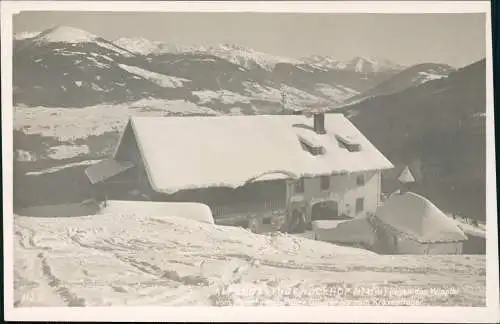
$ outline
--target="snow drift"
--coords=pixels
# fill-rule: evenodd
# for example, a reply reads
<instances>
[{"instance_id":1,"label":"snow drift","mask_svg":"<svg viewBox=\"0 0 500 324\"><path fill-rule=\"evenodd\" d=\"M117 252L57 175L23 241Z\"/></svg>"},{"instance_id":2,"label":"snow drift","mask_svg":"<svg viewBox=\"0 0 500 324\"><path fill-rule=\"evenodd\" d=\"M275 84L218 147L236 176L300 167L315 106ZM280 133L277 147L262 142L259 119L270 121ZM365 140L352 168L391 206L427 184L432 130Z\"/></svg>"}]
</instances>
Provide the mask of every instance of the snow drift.
<instances>
[{"instance_id":1,"label":"snow drift","mask_svg":"<svg viewBox=\"0 0 500 324\"><path fill-rule=\"evenodd\" d=\"M15 249L14 254L14 291L15 305L19 307L48 306L78 306L141 305L154 306L197 305L201 306L246 305L472 305L485 305L485 256L381 256L360 249L350 248L283 234L257 235L241 228L219 226L182 218L128 213L124 214L105 214L79 217L45 218L14 216Z\"/></svg>"},{"instance_id":2,"label":"snow drift","mask_svg":"<svg viewBox=\"0 0 500 324\"><path fill-rule=\"evenodd\" d=\"M108 200L100 210L100 214L121 214L125 215L129 214L136 215L155 215L155 217L169 217L173 215L177 217L194 220L211 224L214 224L214 220L209 206L201 203L173 202L156 202L146 201L148 202L132 201Z\"/></svg>"}]
</instances>

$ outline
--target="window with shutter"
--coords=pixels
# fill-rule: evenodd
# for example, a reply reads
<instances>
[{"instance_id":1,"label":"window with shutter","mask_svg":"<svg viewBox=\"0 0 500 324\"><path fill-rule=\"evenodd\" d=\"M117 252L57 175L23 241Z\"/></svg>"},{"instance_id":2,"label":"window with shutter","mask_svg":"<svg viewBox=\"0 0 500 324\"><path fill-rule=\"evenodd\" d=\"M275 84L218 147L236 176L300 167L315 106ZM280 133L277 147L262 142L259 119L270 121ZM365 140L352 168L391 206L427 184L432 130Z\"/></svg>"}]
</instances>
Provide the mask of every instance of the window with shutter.
<instances>
[{"instance_id":1,"label":"window with shutter","mask_svg":"<svg viewBox=\"0 0 500 324\"><path fill-rule=\"evenodd\" d=\"M321 190L325 191L330 189L330 177L328 176L322 176L321 179Z\"/></svg>"},{"instance_id":2,"label":"window with shutter","mask_svg":"<svg viewBox=\"0 0 500 324\"><path fill-rule=\"evenodd\" d=\"M358 175L357 178L356 182L358 186L361 186L365 185L365 178L363 173L362 175Z\"/></svg>"},{"instance_id":3,"label":"window with shutter","mask_svg":"<svg viewBox=\"0 0 500 324\"><path fill-rule=\"evenodd\" d=\"M359 213L363 211L364 209L364 198L357 198L356 201L356 213Z\"/></svg>"}]
</instances>

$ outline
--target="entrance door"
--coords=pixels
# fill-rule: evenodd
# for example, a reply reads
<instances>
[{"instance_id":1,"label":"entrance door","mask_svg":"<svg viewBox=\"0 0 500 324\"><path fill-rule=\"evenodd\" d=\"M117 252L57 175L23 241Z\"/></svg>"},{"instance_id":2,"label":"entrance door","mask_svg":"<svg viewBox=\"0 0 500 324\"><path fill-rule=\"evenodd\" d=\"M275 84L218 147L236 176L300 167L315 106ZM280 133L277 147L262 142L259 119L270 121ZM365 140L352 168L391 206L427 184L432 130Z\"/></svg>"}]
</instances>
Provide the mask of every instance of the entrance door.
<instances>
[{"instance_id":1,"label":"entrance door","mask_svg":"<svg viewBox=\"0 0 500 324\"><path fill-rule=\"evenodd\" d=\"M324 202L320 202L313 205L311 212L311 220L331 220L340 219L338 204L336 201L326 201Z\"/></svg>"},{"instance_id":2,"label":"entrance door","mask_svg":"<svg viewBox=\"0 0 500 324\"><path fill-rule=\"evenodd\" d=\"M291 233L303 233L306 229L306 225L304 211L299 209L294 209L291 216L290 222L288 226L288 232Z\"/></svg>"}]
</instances>

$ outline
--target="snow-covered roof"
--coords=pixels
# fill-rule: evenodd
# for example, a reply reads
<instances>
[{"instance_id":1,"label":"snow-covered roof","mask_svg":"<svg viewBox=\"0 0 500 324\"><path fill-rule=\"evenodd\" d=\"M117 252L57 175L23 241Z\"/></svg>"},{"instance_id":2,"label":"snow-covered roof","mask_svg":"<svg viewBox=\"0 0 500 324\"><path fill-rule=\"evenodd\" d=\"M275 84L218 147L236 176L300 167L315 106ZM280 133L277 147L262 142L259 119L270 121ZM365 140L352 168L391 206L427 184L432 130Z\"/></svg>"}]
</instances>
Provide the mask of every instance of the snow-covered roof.
<instances>
[{"instance_id":1,"label":"snow-covered roof","mask_svg":"<svg viewBox=\"0 0 500 324\"><path fill-rule=\"evenodd\" d=\"M467 237L454 220L447 216L426 198L412 192L408 192L401 194L395 194L385 201L383 205L377 209L375 217L394 229L419 242L429 243L434 242L451 242L467 240Z\"/></svg>"},{"instance_id":2,"label":"snow-covered roof","mask_svg":"<svg viewBox=\"0 0 500 324\"><path fill-rule=\"evenodd\" d=\"M90 182L93 184L97 183L106 179L108 179L116 175L133 167L134 166L131 162L125 161L119 161L112 159L107 159L109 160L104 160L87 168L85 172Z\"/></svg>"},{"instance_id":3,"label":"snow-covered roof","mask_svg":"<svg viewBox=\"0 0 500 324\"><path fill-rule=\"evenodd\" d=\"M486 234L485 230L475 226L455 220L455 221L460 229L467 235L474 236L486 239Z\"/></svg>"},{"instance_id":4,"label":"snow-covered roof","mask_svg":"<svg viewBox=\"0 0 500 324\"><path fill-rule=\"evenodd\" d=\"M132 117L127 127L132 127L153 189L159 192L171 193L179 190L218 186L237 188L266 174L266 179L292 178L393 168L393 166L361 133L343 114L326 114L325 119L325 126L327 133L323 135L316 134L312 129L313 119L299 115L280 116L276 115L196 117ZM324 148L324 154L314 155L304 150L299 139L307 134L313 141ZM352 153L338 144L336 133L359 142L361 149Z\"/></svg>"},{"instance_id":5,"label":"snow-covered roof","mask_svg":"<svg viewBox=\"0 0 500 324\"><path fill-rule=\"evenodd\" d=\"M305 143L311 147L316 148L324 148L325 144L324 142L323 144L323 136L311 131L310 129L306 129L298 127L295 127L295 132L300 140Z\"/></svg>"},{"instance_id":6,"label":"snow-covered roof","mask_svg":"<svg viewBox=\"0 0 500 324\"><path fill-rule=\"evenodd\" d=\"M415 182L415 179L408 166L406 166L399 177L398 180L403 183L411 183Z\"/></svg>"},{"instance_id":7,"label":"snow-covered roof","mask_svg":"<svg viewBox=\"0 0 500 324\"><path fill-rule=\"evenodd\" d=\"M201 203L183 202L164 202L142 201L132 201L108 200L105 205L101 207L100 214L129 214L149 216L154 217L157 219L163 217L176 217L189 219L211 224L214 224L214 221L211 210L207 205Z\"/></svg>"}]
</instances>

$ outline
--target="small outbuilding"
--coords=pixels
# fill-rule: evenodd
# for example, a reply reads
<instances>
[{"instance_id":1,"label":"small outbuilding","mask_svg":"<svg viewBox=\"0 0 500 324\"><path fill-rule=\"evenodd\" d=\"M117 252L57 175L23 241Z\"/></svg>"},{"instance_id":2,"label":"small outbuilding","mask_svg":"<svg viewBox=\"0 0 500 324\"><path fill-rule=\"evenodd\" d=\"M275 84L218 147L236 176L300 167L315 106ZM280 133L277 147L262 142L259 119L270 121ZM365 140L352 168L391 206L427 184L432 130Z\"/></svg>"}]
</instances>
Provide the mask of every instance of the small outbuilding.
<instances>
[{"instance_id":1,"label":"small outbuilding","mask_svg":"<svg viewBox=\"0 0 500 324\"><path fill-rule=\"evenodd\" d=\"M359 247L371 250L376 241L376 235L374 230L367 218L363 217L347 220L320 220L312 222L313 236L315 240L323 241L346 246Z\"/></svg>"},{"instance_id":2,"label":"small outbuilding","mask_svg":"<svg viewBox=\"0 0 500 324\"><path fill-rule=\"evenodd\" d=\"M430 201L424 197L412 192L402 192L391 195L369 220L376 232L377 239L374 248L377 252L387 254L462 254L463 245L467 237L454 220L446 215Z\"/></svg>"}]
</instances>

